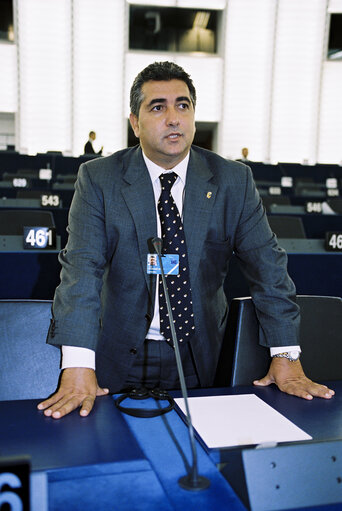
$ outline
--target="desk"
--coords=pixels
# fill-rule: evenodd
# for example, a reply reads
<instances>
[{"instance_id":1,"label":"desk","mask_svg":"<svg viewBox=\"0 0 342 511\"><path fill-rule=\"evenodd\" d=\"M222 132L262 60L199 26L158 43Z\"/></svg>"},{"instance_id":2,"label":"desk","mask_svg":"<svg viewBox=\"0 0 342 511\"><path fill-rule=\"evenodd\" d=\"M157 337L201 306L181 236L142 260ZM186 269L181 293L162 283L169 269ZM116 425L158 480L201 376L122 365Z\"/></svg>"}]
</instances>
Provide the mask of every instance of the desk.
<instances>
[{"instance_id":1,"label":"desk","mask_svg":"<svg viewBox=\"0 0 342 511\"><path fill-rule=\"evenodd\" d=\"M294 506L307 506L306 509L317 509L335 511L342 509L341 467L342 447L342 381L326 382L328 386L336 391L336 395L329 400L315 398L311 402L279 392L275 386L259 387L254 386L190 391L192 396L244 394L253 393L281 413L299 427L312 436L313 441L297 442L288 445L282 444L275 448L265 448L257 450L253 446L219 449L206 449L209 455L216 463L220 463L221 470L233 488L240 495L244 502L248 503L247 481L249 485L249 491L253 498L254 509L263 510L265 503L273 509L283 509L288 506L295 510ZM316 506L317 502L329 502L333 494L336 504ZM312 508L307 505L311 501ZM335 440L337 445L332 444Z\"/></svg>"},{"instance_id":2,"label":"desk","mask_svg":"<svg viewBox=\"0 0 342 511\"><path fill-rule=\"evenodd\" d=\"M151 419L140 419L122 415L115 407L111 395L97 399L94 410L88 418L81 418L76 411L59 421L48 418L36 410L37 400L0 402L0 456L27 454L31 455L33 475L45 475L49 507L49 511L71 510L98 511L169 511L173 510L206 511L245 511L245 507L216 467L217 453L208 454L198 443L198 462L200 474L210 478L211 484L208 490L197 493L188 492L177 485L178 478L186 473L187 462L191 459L187 428L175 411L163 416ZM317 440L342 438L341 414L342 392L342 382L338 382L332 387L339 391L331 401L316 399L309 402L283 394L273 387L266 388L244 387L228 389L191 390L191 395L202 395L253 392L308 432ZM41 504L37 507L33 501L32 511L45 511ZM342 509L338 506L324 506L325 510ZM43 492L44 480L42 480L39 495Z\"/></svg>"},{"instance_id":3,"label":"desk","mask_svg":"<svg viewBox=\"0 0 342 511\"><path fill-rule=\"evenodd\" d=\"M335 440L342 440L342 381L337 381L333 382L325 382L328 386L336 391L335 396L329 400L320 399L316 398L311 401L306 401L296 397L287 395L281 392L273 385L267 387L243 386L215 389L201 389L191 390L190 396L223 395L232 395L253 393L310 435L314 441ZM214 449L208 452L215 463L219 463L227 459L227 451Z\"/></svg>"},{"instance_id":4,"label":"desk","mask_svg":"<svg viewBox=\"0 0 342 511\"><path fill-rule=\"evenodd\" d=\"M32 511L47 511L38 499L42 493L48 493L48 511L74 510L87 511L170 511L175 510L204 511L226 509L233 511L244 511L244 507L203 449L199 447L199 464L202 474L210 478L211 484L207 491L194 494L180 488L177 483L179 477L186 474L186 460L191 460L187 429L176 412L153 419L140 419L123 415L116 408L110 395L96 400L95 408L89 417L81 418L76 411L59 421L46 417L36 409L37 400L0 402L0 456L4 457L27 454L31 456L33 476L45 475L45 490L43 478L33 496Z\"/></svg>"}]
</instances>

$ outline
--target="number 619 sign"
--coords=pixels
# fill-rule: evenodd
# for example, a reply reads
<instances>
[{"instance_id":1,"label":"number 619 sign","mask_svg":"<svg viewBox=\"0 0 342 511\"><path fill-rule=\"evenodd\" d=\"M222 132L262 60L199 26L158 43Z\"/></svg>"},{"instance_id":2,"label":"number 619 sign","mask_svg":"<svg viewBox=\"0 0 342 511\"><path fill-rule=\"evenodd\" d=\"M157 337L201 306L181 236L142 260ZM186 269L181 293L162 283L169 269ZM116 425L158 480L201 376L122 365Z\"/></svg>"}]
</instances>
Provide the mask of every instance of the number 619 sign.
<instances>
[{"instance_id":1,"label":"number 619 sign","mask_svg":"<svg viewBox=\"0 0 342 511\"><path fill-rule=\"evenodd\" d=\"M33 227L23 227L23 243L24 249L36 249L40 250L45 249L50 250L56 248L56 232L54 227L40 227L37 226Z\"/></svg>"}]
</instances>

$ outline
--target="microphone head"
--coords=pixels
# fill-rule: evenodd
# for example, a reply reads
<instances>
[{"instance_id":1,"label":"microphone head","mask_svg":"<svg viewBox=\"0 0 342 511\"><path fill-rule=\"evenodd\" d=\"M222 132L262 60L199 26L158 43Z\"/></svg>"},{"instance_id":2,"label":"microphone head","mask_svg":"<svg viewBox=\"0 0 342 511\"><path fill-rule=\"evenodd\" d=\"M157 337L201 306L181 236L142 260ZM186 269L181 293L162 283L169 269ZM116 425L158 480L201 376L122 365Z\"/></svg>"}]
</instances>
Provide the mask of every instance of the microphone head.
<instances>
[{"instance_id":1,"label":"microphone head","mask_svg":"<svg viewBox=\"0 0 342 511\"><path fill-rule=\"evenodd\" d=\"M162 245L162 241L159 237L155 237L151 239L153 246L156 251L157 254L160 255L161 255Z\"/></svg>"}]
</instances>

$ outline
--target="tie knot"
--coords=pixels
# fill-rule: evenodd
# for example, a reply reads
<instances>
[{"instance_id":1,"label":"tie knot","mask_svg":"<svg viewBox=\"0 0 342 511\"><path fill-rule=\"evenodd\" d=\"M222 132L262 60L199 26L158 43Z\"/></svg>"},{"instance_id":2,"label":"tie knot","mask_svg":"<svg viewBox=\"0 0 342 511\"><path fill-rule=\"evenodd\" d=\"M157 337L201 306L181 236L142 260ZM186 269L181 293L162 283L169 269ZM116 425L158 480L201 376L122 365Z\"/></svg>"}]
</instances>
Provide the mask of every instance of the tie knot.
<instances>
[{"instance_id":1,"label":"tie knot","mask_svg":"<svg viewBox=\"0 0 342 511\"><path fill-rule=\"evenodd\" d=\"M173 173L165 173L160 175L159 177L161 184L163 190L170 191L178 176L175 172L171 172Z\"/></svg>"}]
</instances>

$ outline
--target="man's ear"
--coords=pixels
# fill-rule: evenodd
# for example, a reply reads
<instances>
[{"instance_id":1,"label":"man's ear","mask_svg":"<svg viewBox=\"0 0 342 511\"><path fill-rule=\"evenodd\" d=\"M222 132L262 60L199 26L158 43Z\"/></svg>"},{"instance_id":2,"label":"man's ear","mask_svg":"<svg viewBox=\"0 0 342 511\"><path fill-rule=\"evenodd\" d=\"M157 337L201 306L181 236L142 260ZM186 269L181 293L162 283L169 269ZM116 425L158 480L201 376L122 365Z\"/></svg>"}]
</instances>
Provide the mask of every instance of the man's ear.
<instances>
[{"instance_id":1,"label":"man's ear","mask_svg":"<svg viewBox=\"0 0 342 511\"><path fill-rule=\"evenodd\" d=\"M139 138L139 124L138 117L134 114L132 113L131 112L129 117L131 126L136 137Z\"/></svg>"}]
</instances>

